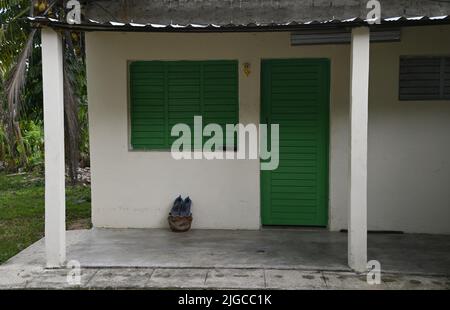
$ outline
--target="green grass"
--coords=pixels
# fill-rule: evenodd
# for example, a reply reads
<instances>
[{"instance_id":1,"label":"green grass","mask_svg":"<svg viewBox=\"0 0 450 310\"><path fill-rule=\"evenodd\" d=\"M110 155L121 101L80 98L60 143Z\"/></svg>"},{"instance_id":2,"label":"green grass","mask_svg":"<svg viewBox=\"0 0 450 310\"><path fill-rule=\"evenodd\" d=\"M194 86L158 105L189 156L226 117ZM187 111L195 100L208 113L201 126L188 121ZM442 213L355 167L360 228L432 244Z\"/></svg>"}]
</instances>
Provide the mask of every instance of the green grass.
<instances>
[{"instance_id":1,"label":"green grass","mask_svg":"<svg viewBox=\"0 0 450 310\"><path fill-rule=\"evenodd\" d=\"M9 176L0 172L0 264L27 247L44 236L44 180L42 176L34 174L12 175ZM66 221L68 229L74 228L79 229L90 227L91 208L90 187L82 185L66 186Z\"/></svg>"}]
</instances>

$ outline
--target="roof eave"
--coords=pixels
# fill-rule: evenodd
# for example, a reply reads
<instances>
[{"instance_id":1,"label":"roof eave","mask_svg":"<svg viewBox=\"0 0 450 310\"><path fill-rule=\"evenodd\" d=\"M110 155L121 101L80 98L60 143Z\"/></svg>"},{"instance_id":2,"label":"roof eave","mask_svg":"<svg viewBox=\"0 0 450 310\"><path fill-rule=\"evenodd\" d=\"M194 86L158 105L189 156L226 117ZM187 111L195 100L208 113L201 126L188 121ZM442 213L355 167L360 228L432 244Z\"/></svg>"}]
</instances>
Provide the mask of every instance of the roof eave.
<instances>
[{"instance_id":1,"label":"roof eave","mask_svg":"<svg viewBox=\"0 0 450 310\"><path fill-rule=\"evenodd\" d=\"M428 26L429 25L450 25L450 16L441 16L437 17L412 17L408 18L402 17L397 17L382 19L380 23L372 23L369 21L356 18L341 20L315 21L261 24L252 23L244 25L240 24L214 25L200 25L196 24L182 25L176 25L172 24L168 25L144 24L126 23L112 22L102 23L94 21L86 22L79 24L69 24L58 20L45 17L28 17L27 20L35 27L49 27L62 30L83 31L99 31L122 32L274 32L321 29L352 28L362 26L368 26L372 28L393 27Z\"/></svg>"}]
</instances>

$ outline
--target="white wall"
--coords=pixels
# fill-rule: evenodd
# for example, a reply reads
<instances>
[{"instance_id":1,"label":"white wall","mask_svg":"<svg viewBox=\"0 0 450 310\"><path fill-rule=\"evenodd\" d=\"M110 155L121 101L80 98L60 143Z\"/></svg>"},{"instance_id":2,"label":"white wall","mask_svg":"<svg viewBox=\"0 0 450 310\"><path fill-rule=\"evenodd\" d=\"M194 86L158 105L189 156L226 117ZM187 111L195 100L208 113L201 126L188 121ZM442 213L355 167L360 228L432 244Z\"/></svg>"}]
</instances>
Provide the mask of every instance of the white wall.
<instances>
[{"instance_id":1,"label":"white wall","mask_svg":"<svg viewBox=\"0 0 450 310\"><path fill-rule=\"evenodd\" d=\"M171 60L238 59L240 63L251 62L253 72L247 78L240 69L240 122L244 123L259 122L259 98L260 60L266 58L302 58L311 57L331 59L330 155L330 230L347 229L348 181L348 167L349 45L302 47L290 47L289 33L167 34L91 32L86 35L88 71L88 87L91 145L93 221L96 227L166 227L166 218L171 202L179 193L191 195L194 202L194 228L258 229L260 225L259 165L257 161L174 161L168 152L151 152L129 151L127 96L127 60ZM450 101L401 102L397 101L398 85L398 59L401 54L450 54L450 42L439 38L449 38L450 27L404 28L402 43L372 43L369 111L368 214L369 230L401 230L412 232L450 233Z\"/></svg>"},{"instance_id":2,"label":"white wall","mask_svg":"<svg viewBox=\"0 0 450 310\"><path fill-rule=\"evenodd\" d=\"M450 101L398 101L399 55L450 55L450 27L432 27L427 28L404 29L402 42L398 44L374 44L372 50L369 114L369 150L368 191L369 205L368 211L369 229L381 229L402 230L408 232L450 233Z\"/></svg>"},{"instance_id":3,"label":"white wall","mask_svg":"<svg viewBox=\"0 0 450 310\"><path fill-rule=\"evenodd\" d=\"M168 152L129 151L127 111L127 60L171 60L238 59L240 63L251 62L252 72L248 78L243 73L240 65L240 123L259 123L260 93L259 89L260 73L260 62L262 58L292 58L313 57L330 58L332 63L332 109L331 132L332 148L340 155L333 158L330 164L332 182L330 198L343 209L346 202L345 187L339 181L346 172L347 162L345 155L347 144L345 117L338 109L348 104L348 46L290 48L289 33L269 34L167 34L94 32L86 34L89 106L91 147L93 222L96 227L167 227L166 219L171 203L178 193L191 195L194 202L193 210L194 216L193 228L259 229L260 222L259 161L174 161Z\"/></svg>"},{"instance_id":4,"label":"white wall","mask_svg":"<svg viewBox=\"0 0 450 310\"><path fill-rule=\"evenodd\" d=\"M403 55L450 55L450 26L430 26L419 28L403 28L402 33L402 41L397 43L371 43L369 101L368 181L368 230L389 230L424 233L450 233L450 101L398 101L399 56ZM346 204L336 204L335 219L333 228L339 229L347 227Z\"/></svg>"}]
</instances>

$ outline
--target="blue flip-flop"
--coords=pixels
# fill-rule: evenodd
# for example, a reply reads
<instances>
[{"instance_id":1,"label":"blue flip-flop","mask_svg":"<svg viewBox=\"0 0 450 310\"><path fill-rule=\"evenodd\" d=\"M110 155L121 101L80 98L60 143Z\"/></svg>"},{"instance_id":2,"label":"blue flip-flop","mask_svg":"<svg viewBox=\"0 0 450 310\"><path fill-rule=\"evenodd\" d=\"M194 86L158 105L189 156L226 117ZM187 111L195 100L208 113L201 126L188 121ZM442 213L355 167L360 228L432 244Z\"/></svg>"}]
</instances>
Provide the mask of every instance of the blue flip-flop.
<instances>
[{"instance_id":1,"label":"blue flip-flop","mask_svg":"<svg viewBox=\"0 0 450 310\"><path fill-rule=\"evenodd\" d=\"M182 210L181 215L184 216L191 216L191 212L192 200L188 197L183 201L182 206Z\"/></svg>"},{"instance_id":2,"label":"blue flip-flop","mask_svg":"<svg viewBox=\"0 0 450 310\"><path fill-rule=\"evenodd\" d=\"M182 210L183 199L182 199L181 195L177 198L176 198L174 202L170 212L169 215L174 216L180 216L180 214Z\"/></svg>"}]
</instances>

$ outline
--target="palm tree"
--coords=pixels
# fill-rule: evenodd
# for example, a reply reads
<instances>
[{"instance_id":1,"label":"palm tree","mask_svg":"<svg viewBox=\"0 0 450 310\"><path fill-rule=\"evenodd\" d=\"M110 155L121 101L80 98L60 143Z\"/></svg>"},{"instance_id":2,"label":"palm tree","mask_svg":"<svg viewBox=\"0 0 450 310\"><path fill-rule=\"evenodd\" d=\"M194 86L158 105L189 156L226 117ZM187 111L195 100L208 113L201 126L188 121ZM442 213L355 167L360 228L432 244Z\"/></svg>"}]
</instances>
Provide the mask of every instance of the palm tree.
<instances>
[{"instance_id":1,"label":"palm tree","mask_svg":"<svg viewBox=\"0 0 450 310\"><path fill-rule=\"evenodd\" d=\"M28 110L36 109L36 104L41 105L37 108L42 111L42 106L39 100L24 100L24 96L31 66L41 66L41 60L32 59L33 51L40 49L40 41L39 30L31 27L24 19L30 12L60 18L64 17L64 7L65 1L51 0L0 0L0 45L1 49L0 60L0 81L3 95L0 99L0 121L5 131L10 154L14 157L18 158L19 166L24 166L27 159L20 128L19 119L27 115ZM72 182L76 182L79 162L79 131L78 112L80 100L79 76L84 76L84 55L81 34L67 31L62 33L64 50L64 100L65 122L66 154L69 178Z\"/></svg>"}]
</instances>

